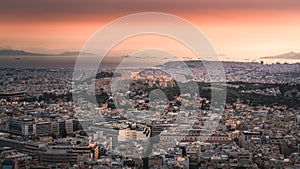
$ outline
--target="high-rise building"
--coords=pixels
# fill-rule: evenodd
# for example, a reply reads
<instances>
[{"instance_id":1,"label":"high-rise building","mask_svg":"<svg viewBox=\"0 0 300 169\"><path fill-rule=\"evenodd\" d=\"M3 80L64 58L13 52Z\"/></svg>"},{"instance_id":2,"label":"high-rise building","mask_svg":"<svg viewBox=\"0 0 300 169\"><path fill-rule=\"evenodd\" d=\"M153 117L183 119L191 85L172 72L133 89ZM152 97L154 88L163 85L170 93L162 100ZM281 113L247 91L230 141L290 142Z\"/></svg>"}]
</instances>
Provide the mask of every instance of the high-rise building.
<instances>
[{"instance_id":1,"label":"high-rise building","mask_svg":"<svg viewBox=\"0 0 300 169\"><path fill-rule=\"evenodd\" d=\"M56 121L52 121L51 124L51 133L54 135L58 135L59 133L59 129L58 122Z\"/></svg>"},{"instance_id":2,"label":"high-rise building","mask_svg":"<svg viewBox=\"0 0 300 169\"><path fill-rule=\"evenodd\" d=\"M59 136L65 137L67 134L66 129L66 125L65 120L63 120L59 119L59 120L51 122L51 130L52 134Z\"/></svg>"},{"instance_id":3,"label":"high-rise building","mask_svg":"<svg viewBox=\"0 0 300 169\"><path fill-rule=\"evenodd\" d=\"M51 131L51 122L36 122L34 125L34 134L37 136L50 136L52 132Z\"/></svg>"},{"instance_id":4,"label":"high-rise building","mask_svg":"<svg viewBox=\"0 0 300 169\"><path fill-rule=\"evenodd\" d=\"M25 136L32 136L33 134L33 129L34 119L27 119L25 118L21 119L10 118L8 122L8 131L13 134Z\"/></svg>"},{"instance_id":5,"label":"high-rise building","mask_svg":"<svg viewBox=\"0 0 300 169\"><path fill-rule=\"evenodd\" d=\"M73 133L73 119L67 119L69 120L65 120L66 133L68 134Z\"/></svg>"},{"instance_id":6,"label":"high-rise building","mask_svg":"<svg viewBox=\"0 0 300 169\"><path fill-rule=\"evenodd\" d=\"M66 125L65 120L59 120L58 122L59 132L59 136L65 137L67 134L66 129Z\"/></svg>"},{"instance_id":7,"label":"high-rise building","mask_svg":"<svg viewBox=\"0 0 300 169\"><path fill-rule=\"evenodd\" d=\"M93 143L91 144L70 144L66 142L63 143L50 145L47 146L47 150L41 154L41 162L45 162L49 164L56 165L57 163L61 163L78 164L86 158L91 158L98 159L99 154L99 150L97 144ZM74 143L78 142L74 141Z\"/></svg>"}]
</instances>

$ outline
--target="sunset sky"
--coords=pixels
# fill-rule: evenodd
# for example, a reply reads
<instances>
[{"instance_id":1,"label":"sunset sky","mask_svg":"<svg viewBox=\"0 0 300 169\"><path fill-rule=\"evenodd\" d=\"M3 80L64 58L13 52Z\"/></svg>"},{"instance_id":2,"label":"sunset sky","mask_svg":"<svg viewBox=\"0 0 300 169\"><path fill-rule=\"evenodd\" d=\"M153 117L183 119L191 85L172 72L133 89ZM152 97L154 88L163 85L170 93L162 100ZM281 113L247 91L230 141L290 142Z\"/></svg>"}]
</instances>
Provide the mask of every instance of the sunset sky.
<instances>
[{"instance_id":1,"label":"sunset sky","mask_svg":"<svg viewBox=\"0 0 300 169\"><path fill-rule=\"evenodd\" d=\"M101 0L66 0L62 1L50 0L3 0L0 5L0 48L23 49L34 52L79 51L91 35L100 28L106 24L122 16L139 12L163 12L176 15L190 22L198 27L208 38L212 43L222 59L230 59L234 60L247 59L251 60L264 56L276 55L293 51L300 52L300 0L186 0L111 0L107 1ZM135 48L135 45L131 44L128 48ZM127 29L125 24L123 29Z\"/></svg>"}]
</instances>

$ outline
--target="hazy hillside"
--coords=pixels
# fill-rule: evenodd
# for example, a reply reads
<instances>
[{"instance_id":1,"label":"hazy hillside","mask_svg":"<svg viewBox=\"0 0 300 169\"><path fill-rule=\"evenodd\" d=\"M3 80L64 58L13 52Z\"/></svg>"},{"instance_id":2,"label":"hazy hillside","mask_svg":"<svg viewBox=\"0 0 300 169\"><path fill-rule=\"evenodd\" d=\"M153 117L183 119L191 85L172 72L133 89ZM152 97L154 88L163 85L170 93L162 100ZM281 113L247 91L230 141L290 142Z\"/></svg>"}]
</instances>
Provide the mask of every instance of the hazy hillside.
<instances>
[{"instance_id":1,"label":"hazy hillside","mask_svg":"<svg viewBox=\"0 0 300 169\"><path fill-rule=\"evenodd\" d=\"M299 59L300 61L300 53L290 52L289 53L281 54L282 55L269 56L261 57L261 59L296 59L294 60Z\"/></svg>"}]
</instances>

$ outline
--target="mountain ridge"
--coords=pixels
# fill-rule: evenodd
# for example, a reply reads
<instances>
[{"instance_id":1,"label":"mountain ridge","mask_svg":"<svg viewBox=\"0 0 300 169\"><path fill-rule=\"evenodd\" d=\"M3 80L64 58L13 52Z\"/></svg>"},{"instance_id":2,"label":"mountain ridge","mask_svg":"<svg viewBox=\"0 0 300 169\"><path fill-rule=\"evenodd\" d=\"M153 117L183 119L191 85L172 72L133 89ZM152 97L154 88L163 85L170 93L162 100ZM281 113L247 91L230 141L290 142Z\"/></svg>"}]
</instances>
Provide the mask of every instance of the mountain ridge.
<instances>
[{"instance_id":1,"label":"mountain ridge","mask_svg":"<svg viewBox=\"0 0 300 169\"><path fill-rule=\"evenodd\" d=\"M68 51L57 54L40 53L30 52L23 50L19 50L5 49L1 49L0 47L0 56L67 56L83 54L90 55L96 55L92 53L76 52L72 51Z\"/></svg>"},{"instance_id":2,"label":"mountain ridge","mask_svg":"<svg viewBox=\"0 0 300 169\"><path fill-rule=\"evenodd\" d=\"M298 53L291 51L293 52L290 52L278 55L270 56L259 57L262 59L290 59L295 60L299 59L300 61L300 53Z\"/></svg>"},{"instance_id":3,"label":"mountain ridge","mask_svg":"<svg viewBox=\"0 0 300 169\"><path fill-rule=\"evenodd\" d=\"M29 55L33 56L42 55L40 56L49 55L47 54L37 53L29 52L22 50L18 50L4 49L0 49L0 55L3 56L3 55L6 56L31 56Z\"/></svg>"}]
</instances>

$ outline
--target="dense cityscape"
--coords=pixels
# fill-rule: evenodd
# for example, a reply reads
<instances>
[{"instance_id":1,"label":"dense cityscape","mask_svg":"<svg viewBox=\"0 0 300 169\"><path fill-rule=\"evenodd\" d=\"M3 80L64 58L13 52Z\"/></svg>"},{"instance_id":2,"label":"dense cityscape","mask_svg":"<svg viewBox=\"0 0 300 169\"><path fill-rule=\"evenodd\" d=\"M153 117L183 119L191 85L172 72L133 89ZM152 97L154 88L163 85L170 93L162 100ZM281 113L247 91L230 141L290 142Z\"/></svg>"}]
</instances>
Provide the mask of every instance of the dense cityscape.
<instances>
[{"instance_id":1,"label":"dense cityscape","mask_svg":"<svg viewBox=\"0 0 300 169\"><path fill-rule=\"evenodd\" d=\"M115 70L100 70L94 78L74 87L73 70L63 69L42 69L0 68L0 93L0 158L2 167L9 166L16 168L96 168L202 168L206 169L253 168L261 169L278 168L295 169L300 167L300 64L267 64L255 62L222 62L227 83L222 84L226 89L227 94L225 104L219 108L213 107L213 100L211 94L214 90L222 90L213 88L205 66L202 61L185 61L186 67L182 67L182 62L168 62L152 69L119 71ZM112 86L114 79L118 79L119 83L124 84L130 77L129 88L121 91L115 90ZM181 91L180 86L190 86L194 82L199 88L192 92ZM217 110L221 111L220 118L213 118L212 114ZM171 76L160 69L176 72L176 77ZM216 122L215 126L210 124Z\"/></svg>"},{"instance_id":2,"label":"dense cityscape","mask_svg":"<svg viewBox=\"0 0 300 169\"><path fill-rule=\"evenodd\" d=\"M296 0L157 0L74 0L70 1L64 0L2 0L0 7L0 169L300 169L300 1Z\"/></svg>"}]
</instances>

